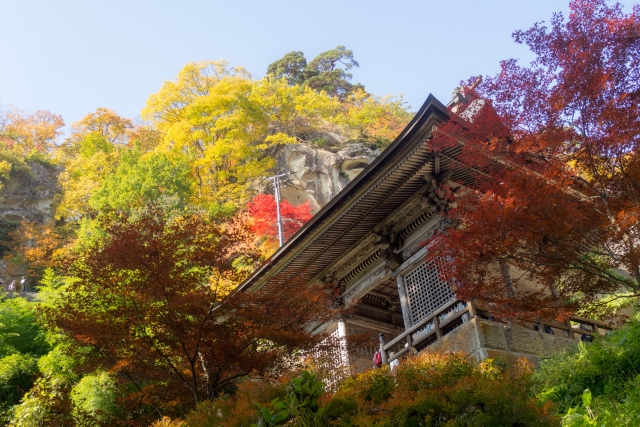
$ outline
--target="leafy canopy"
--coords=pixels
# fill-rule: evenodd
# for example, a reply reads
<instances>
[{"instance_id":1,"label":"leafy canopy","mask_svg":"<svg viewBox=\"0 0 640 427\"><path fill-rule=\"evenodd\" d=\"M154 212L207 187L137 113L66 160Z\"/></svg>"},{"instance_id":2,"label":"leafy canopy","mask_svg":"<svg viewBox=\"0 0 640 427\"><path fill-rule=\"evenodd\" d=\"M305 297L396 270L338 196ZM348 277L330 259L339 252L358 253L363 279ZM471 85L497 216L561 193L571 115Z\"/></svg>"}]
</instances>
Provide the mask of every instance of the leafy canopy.
<instances>
[{"instance_id":1,"label":"leafy canopy","mask_svg":"<svg viewBox=\"0 0 640 427\"><path fill-rule=\"evenodd\" d=\"M327 309L329 294L315 287L304 287L292 280L280 283L277 294L267 289L251 293L232 293L233 288L252 270L240 266L256 267L259 257L247 224L239 219L210 218L206 213L176 210L155 203L129 213L112 213L97 217L105 236L76 256L67 272L74 284L59 285L52 303L42 307L42 320L51 328L62 331L80 346L91 348L82 366L90 373L99 368L118 375L118 389L124 394L123 401L139 408L140 398L159 410L176 413L203 400L211 399L234 384L236 378L254 375L276 374L286 368L288 354L297 349L306 349L319 339L304 328L308 322L326 320L335 314Z\"/></svg>"},{"instance_id":2,"label":"leafy canopy","mask_svg":"<svg viewBox=\"0 0 640 427\"><path fill-rule=\"evenodd\" d=\"M272 194L261 194L256 196L248 203L247 208L248 214L252 222L251 229L256 236L261 237L266 237L271 246L275 245L278 241L277 209L275 198ZM304 224L312 218L311 208L308 201L298 206L293 205L283 199L280 203L280 212L282 220L283 237L286 241L294 235Z\"/></svg>"},{"instance_id":3,"label":"leafy canopy","mask_svg":"<svg viewBox=\"0 0 640 427\"><path fill-rule=\"evenodd\" d=\"M142 154L137 148L124 150L120 158L120 162L116 170L105 177L100 188L92 194L88 204L97 212L112 210L128 210L138 208L158 200L161 196L168 197L174 196L184 205L189 201L193 193L193 179L186 161L182 158L170 158L166 153L156 152Z\"/></svg>"},{"instance_id":4,"label":"leafy canopy","mask_svg":"<svg viewBox=\"0 0 640 427\"><path fill-rule=\"evenodd\" d=\"M312 144L329 134L383 148L410 117L401 98L375 97L351 84L348 70L358 65L350 51L340 46L307 63L302 54L292 56L272 75L255 81L247 71L219 60L188 63L173 81L164 82L158 92L151 95L142 113L146 123L138 125L106 108L99 108L71 126L71 135L59 146L53 145L60 134L61 118L45 111L29 115L15 110L0 114L0 185L18 174L32 174L31 162L61 165L55 224L23 224L17 231L9 221L0 230L0 241L12 252L6 261L40 279L39 300L23 312L19 305L0 313L4 328L0 334L0 369L5 386L0 391L6 398L0 416L13 425L105 425L113 422L146 425L162 413L179 414L200 402L234 389L238 378L280 375L292 363L288 356L315 344L322 336L313 336L301 326L334 318L330 290L307 287L286 278L274 278L278 292L232 293L238 283L255 269L269 248L256 243L256 232L267 235L262 244L273 240L274 201L253 199L253 213L247 212L246 205L261 189L262 177L272 173L279 146L292 143ZM285 232L289 237L311 217L308 206L294 207L284 202ZM30 313L35 304L38 308L37 322ZM0 311L14 303L1 303Z\"/></svg>"},{"instance_id":5,"label":"leafy canopy","mask_svg":"<svg viewBox=\"0 0 640 427\"><path fill-rule=\"evenodd\" d=\"M627 292L640 297L639 203L640 161L640 61L640 5L626 15L619 4L610 5L604 0L575 0L570 2L570 15L554 14L549 27L539 23L526 31L516 31L515 42L527 44L537 58L528 66L519 65L515 60L502 61L500 73L474 89L474 85L462 89L452 110L453 119L435 134L434 152L457 145L464 139L459 166L477 175L471 189L456 191L443 183L439 188L443 197L456 202L447 215L452 222L465 224L438 238L432 254L448 261L445 275L462 283L457 293L464 299L479 297L492 300L512 315L524 313L561 317L586 305L598 306L600 295ZM510 281L516 286L529 282L529 290L510 295L503 290ZM501 264L513 267L511 277L495 266Z\"/></svg>"},{"instance_id":6,"label":"leafy canopy","mask_svg":"<svg viewBox=\"0 0 640 427\"><path fill-rule=\"evenodd\" d=\"M61 116L53 114L47 111L40 110L30 114L15 108L4 111L0 111L0 143L11 151L18 155L26 156L35 151L44 152L54 147L56 139L62 134L61 128L65 125Z\"/></svg>"},{"instance_id":7,"label":"leafy canopy","mask_svg":"<svg viewBox=\"0 0 640 427\"><path fill-rule=\"evenodd\" d=\"M359 66L358 62L354 60L353 52L342 46L337 46L336 48L322 53L308 63L302 52L298 51L289 52L282 58L269 65L267 69L267 74L271 74L278 78L284 77L290 85L307 85L315 90L324 92L333 97L343 98L356 89L365 90L361 84L354 85L349 82L353 76L346 71Z\"/></svg>"}]
</instances>

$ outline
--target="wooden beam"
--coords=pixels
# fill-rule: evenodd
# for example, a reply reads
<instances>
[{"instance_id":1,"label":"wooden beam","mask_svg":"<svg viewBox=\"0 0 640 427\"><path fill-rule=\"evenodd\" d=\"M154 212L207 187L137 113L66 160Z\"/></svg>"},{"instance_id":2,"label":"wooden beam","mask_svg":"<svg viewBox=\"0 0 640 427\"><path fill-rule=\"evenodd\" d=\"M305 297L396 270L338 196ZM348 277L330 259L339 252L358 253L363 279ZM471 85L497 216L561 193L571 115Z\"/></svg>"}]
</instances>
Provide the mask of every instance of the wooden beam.
<instances>
[{"instance_id":1,"label":"wooden beam","mask_svg":"<svg viewBox=\"0 0 640 427\"><path fill-rule=\"evenodd\" d=\"M433 319L434 328L436 332L437 341L438 339L439 341L442 337L442 333L440 329L440 325L439 316L434 316Z\"/></svg>"}]
</instances>

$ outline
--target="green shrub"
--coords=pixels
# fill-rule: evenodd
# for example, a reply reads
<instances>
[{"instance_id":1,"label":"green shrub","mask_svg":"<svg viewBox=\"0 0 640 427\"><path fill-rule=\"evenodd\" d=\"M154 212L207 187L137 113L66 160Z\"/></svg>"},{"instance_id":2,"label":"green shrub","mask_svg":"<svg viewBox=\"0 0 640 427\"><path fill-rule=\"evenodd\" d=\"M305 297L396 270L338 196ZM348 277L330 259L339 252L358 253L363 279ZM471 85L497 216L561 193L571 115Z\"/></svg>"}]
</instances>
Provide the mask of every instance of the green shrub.
<instances>
[{"instance_id":1,"label":"green shrub","mask_svg":"<svg viewBox=\"0 0 640 427\"><path fill-rule=\"evenodd\" d=\"M634 379L640 372L640 322L635 321L630 324L590 344L580 343L578 347L568 352L560 354L542 363L539 371L535 376L536 392L540 398L553 401L561 412L581 402L584 390L589 389L594 397L604 395L621 400L625 396L626 382Z\"/></svg>"},{"instance_id":2,"label":"green shrub","mask_svg":"<svg viewBox=\"0 0 640 427\"><path fill-rule=\"evenodd\" d=\"M640 373L640 321L636 320L617 331L612 332L605 337L601 337L591 344L580 343L576 349L556 356L542 363L539 372L534 376L535 390L539 400L551 402L556 405L558 412L564 416L564 425L578 426L583 425L625 425L626 419L636 419L628 425L639 425L640 421L636 418L638 410L634 405L640 404L640 383L637 378Z\"/></svg>"},{"instance_id":3,"label":"green shrub","mask_svg":"<svg viewBox=\"0 0 640 427\"><path fill-rule=\"evenodd\" d=\"M106 422L112 419L116 413L118 409L116 404L117 394L116 386L114 378L107 372L96 372L92 374L85 376L75 385L71 391L71 399L73 403L73 415L78 426L91 426Z\"/></svg>"},{"instance_id":4,"label":"green shrub","mask_svg":"<svg viewBox=\"0 0 640 427\"><path fill-rule=\"evenodd\" d=\"M12 176L23 173L33 177L33 173L30 166L26 162L24 157L12 151L0 146L0 164L2 165L0 168L0 178L8 179Z\"/></svg>"},{"instance_id":5,"label":"green shrub","mask_svg":"<svg viewBox=\"0 0 640 427\"><path fill-rule=\"evenodd\" d=\"M49 167L53 167L54 163L52 160L50 155L41 151L34 150L26 156L25 160L28 162L38 163L44 166Z\"/></svg>"},{"instance_id":6,"label":"green shrub","mask_svg":"<svg viewBox=\"0 0 640 427\"><path fill-rule=\"evenodd\" d=\"M36 374L36 359L30 355L25 355L16 353L0 359L0 425L4 425L10 418L12 406L18 404L24 395L31 387L33 383L33 378Z\"/></svg>"},{"instance_id":7,"label":"green shrub","mask_svg":"<svg viewBox=\"0 0 640 427\"><path fill-rule=\"evenodd\" d=\"M23 298L16 298L4 299L0 298L0 358L16 353L21 353L37 355L45 354L49 348L42 330L35 320L32 310L34 305Z\"/></svg>"}]
</instances>

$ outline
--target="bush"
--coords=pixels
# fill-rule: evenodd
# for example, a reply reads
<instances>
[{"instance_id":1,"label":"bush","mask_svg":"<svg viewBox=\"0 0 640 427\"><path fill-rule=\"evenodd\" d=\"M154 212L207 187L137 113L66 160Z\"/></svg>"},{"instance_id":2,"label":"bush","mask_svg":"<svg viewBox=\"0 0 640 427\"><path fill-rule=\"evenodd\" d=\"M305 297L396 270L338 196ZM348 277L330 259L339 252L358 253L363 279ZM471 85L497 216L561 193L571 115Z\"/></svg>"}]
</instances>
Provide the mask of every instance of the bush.
<instances>
[{"instance_id":1,"label":"bush","mask_svg":"<svg viewBox=\"0 0 640 427\"><path fill-rule=\"evenodd\" d=\"M107 422L114 418L118 410L116 403L117 395L115 380L108 372L96 372L92 374L85 376L75 385L71 391L71 399L73 403L73 415L78 426L92 426L100 423Z\"/></svg>"},{"instance_id":2,"label":"bush","mask_svg":"<svg viewBox=\"0 0 640 427\"><path fill-rule=\"evenodd\" d=\"M493 426L557 426L560 420L553 416L551 404L538 405L531 392L532 365L523 362L509 371L489 361L477 365L464 354L440 354L424 352L403 364L393 373L386 367L356 375L344 381L335 394L327 393L318 399L323 387L313 374L304 372L288 384L246 381L241 384L236 395L201 404L186 417L185 426L247 426L254 425L277 426L395 426Z\"/></svg>"},{"instance_id":3,"label":"bush","mask_svg":"<svg viewBox=\"0 0 640 427\"><path fill-rule=\"evenodd\" d=\"M327 398L326 413L329 424L337 426L532 426L551 426L559 423L550 413L550 405L539 406L529 395L532 365L523 363L511 371L507 371L490 361L479 364L469 361L467 354L443 354L424 352L399 367L394 375L387 367L367 372L347 380L333 396Z\"/></svg>"},{"instance_id":4,"label":"bush","mask_svg":"<svg viewBox=\"0 0 640 427\"><path fill-rule=\"evenodd\" d=\"M48 350L48 345L45 340L45 336L40 327L35 321L33 313L33 304L22 298L17 298L3 299L0 294L0 358L16 353L29 353L35 355L40 355L45 354Z\"/></svg>"},{"instance_id":5,"label":"bush","mask_svg":"<svg viewBox=\"0 0 640 427\"><path fill-rule=\"evenodd\" d=\"M36 359L30 355L25 355L16 353L0 359L0 425L3 425L10 419L11 407L19 403L24 394L30 389L33 383L33 378L36 374Z\"/></svg>"},{"instance_id":6,"label":"bush","mask_svg":"<svg viewBox=\"0 0 640 427\"><path fill-rule=\"evenodd\" d=\"M279 381L272 381L262 380L256 381L247 379L240 382L233 396L224 395L213 401L200 402L185 418L185 427L247 427L259 422L261 415L261 409L270 405L273 400L284 398L288 379L284 378Z\"/></svg>"},{"instance_id":7,"label":"bush","mask_svg":"<svg viewBox=\"0 0 640 427\"><path fill-rule=\"evenodd\" d=\"M47 153L40 151L34 150L25 157L26 162L38 163L46 167L52 167L55 165L50 155Z\"/></svg>"},{"instance_id":8,"label":"bush","mask_svg":"<svg viewBox=\"0 0 640 427\"><path fill-rule=\"evenodd\" d=\"M635 320L628 325L603 337L590 344L580 343L576 349L556 356L542 363L539 371L534 377L536 394L540 400L554 403L564 418L564 425L593 425L587 423L599 421L596 425L623 425L629 417L640 417L637 413L640 402L640 381L637 377L640 373L640 321ZM640 425L640 418L636 418L630 425Z\"/></svg>"}]
</instances>

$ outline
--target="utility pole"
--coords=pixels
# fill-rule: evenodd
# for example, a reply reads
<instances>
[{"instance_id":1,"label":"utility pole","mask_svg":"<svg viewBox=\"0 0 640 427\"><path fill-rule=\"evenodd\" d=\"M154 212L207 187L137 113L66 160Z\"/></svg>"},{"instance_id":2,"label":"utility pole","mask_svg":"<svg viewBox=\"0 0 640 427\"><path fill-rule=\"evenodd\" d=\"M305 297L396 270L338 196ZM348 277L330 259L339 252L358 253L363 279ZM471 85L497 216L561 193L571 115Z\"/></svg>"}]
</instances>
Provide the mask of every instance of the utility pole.
<instances>
[{"instance_id":1,"label":"utility pole","mask_svg":"<svg viewBox=\"0 0 640 427\"><path fill-rule=\"evenodd\" d=\"M286 173L281 173L268 178L267 179L272 181L274 186L276 206L277 219L277 223L279 242L280 248L284 242L283 230L282 225L282 218L280 210L280 179L286 177L290 174Z\"/></svg>"}]
</instances>

